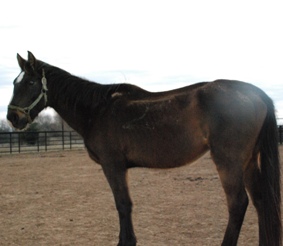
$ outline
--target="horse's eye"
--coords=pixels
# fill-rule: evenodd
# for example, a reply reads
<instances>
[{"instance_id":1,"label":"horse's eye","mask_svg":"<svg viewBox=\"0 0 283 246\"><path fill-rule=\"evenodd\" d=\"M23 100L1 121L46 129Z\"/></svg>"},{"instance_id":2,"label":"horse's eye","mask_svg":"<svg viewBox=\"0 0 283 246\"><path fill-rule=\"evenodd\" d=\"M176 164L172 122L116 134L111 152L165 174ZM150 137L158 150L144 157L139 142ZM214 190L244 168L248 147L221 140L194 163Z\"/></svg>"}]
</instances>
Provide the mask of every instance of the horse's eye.
<instances>
[{"instance_id":1,"label":"horse's eye","mask_svg":"<svg viewBox=\"0 0 283 246\"><path fill-rule=\"evenodd\" d=\"M29 85L34 85L36 83L33 81L28 82L31 84Z\"/></svg>"}]
</instances>

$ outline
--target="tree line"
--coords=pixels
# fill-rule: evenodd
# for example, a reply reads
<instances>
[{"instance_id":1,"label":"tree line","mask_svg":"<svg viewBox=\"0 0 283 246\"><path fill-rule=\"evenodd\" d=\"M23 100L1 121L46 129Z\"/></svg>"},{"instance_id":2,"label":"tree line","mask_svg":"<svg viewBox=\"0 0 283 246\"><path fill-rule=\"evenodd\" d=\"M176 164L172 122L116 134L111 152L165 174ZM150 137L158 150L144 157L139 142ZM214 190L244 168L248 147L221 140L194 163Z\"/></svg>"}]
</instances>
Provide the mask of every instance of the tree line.
<instances>
[{"instance_id":1,"label":"tree line","mask_svg":"<svg viewBox=\"0 0 283 246\"><path fill-rule=\"evenodd\" d=\"M39 114L39 115L36 119L29 127L26 131L30 132L47 131L72 131L73 129L66 124L58 114L50 115L52 114L46 114L42 113L44 114ZM0 119L0 132L12 132L13 130L12 128L6 119Z\"/></svg>"}]
</instances>

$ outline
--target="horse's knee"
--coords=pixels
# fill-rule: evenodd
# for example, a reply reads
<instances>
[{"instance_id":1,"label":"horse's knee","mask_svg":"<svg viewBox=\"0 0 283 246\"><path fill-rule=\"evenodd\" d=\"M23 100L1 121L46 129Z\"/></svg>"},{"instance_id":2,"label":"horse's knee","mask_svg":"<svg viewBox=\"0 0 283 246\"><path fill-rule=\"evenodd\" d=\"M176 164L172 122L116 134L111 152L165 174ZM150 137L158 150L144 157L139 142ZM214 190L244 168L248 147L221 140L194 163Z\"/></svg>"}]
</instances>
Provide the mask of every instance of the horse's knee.
<instances>
[{"instance_id":1,"label":"horse's knee","mask_svg":"<svg viewBox=\"0 0 283 246\"><path fill-rule=\"evenodd\" d=\"M124 215L131 214L133 205L131 201L125 201L119 202L120 201L116 202L116 208L119 213L119 214Z\"/></svg>"}]
</instances>

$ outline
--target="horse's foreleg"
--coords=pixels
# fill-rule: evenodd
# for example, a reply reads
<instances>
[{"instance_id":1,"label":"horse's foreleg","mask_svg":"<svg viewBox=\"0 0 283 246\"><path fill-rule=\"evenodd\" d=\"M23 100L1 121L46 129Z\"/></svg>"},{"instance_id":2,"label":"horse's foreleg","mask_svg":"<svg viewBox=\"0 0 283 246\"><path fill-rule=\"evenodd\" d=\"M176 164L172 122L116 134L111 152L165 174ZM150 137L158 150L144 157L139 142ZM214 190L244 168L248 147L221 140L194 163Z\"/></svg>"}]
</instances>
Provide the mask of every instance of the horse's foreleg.
<instances>
[{"instance_id":1,"label":"horse's foreleg","mask_svg":"<svg viewBox=\"0 0 283 246\"><path fill-rule=\"evenodd\" d=\"M112 190L114 197L119 216L120 227L120 231L119 240L118 246L136 246L136 238L134 232L131 215L132 209L132 204L128 188L126 176L128 170L116 170L115 166L109 167L103 167L104 172L106 176Z\"/></svg>"}]
</instances>

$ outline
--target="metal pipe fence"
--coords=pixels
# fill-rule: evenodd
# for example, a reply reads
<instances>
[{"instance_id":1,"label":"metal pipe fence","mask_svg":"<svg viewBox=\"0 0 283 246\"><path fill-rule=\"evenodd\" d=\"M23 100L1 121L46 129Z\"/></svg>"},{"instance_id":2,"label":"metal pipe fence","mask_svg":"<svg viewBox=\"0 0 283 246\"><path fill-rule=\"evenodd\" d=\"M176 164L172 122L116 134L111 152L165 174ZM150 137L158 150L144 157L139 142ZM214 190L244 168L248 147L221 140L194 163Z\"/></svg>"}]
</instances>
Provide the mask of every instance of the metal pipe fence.
<instances>
[{"instance_id":1,"label":"metal pipe fence","mask_svg":"<svg viewBox=\"0 0 283 246\"><path fill-rule=\"evenodd\" d=\"M84 148L84 144L83 140L79 134L73 131L41 131L37 132L0 132L0 153L10 153L37 152L43 151L73 149Z\"/></svg>"},{"instance_id":2,"label":"metal pipe fence","mask_svg":"<svg viewBox=\"0 0 283 246\"><path fill-rule=\"evenodd\" d=\"M84 143L82 138L79 134L74 131L41 131L37 132L0 132L0 154L8 153L12 154L12 153L35 152L55 150L62 150L84 148ZM283 145L283 124L278 127L279 144Z\"/></svg>"}]
</instances>

